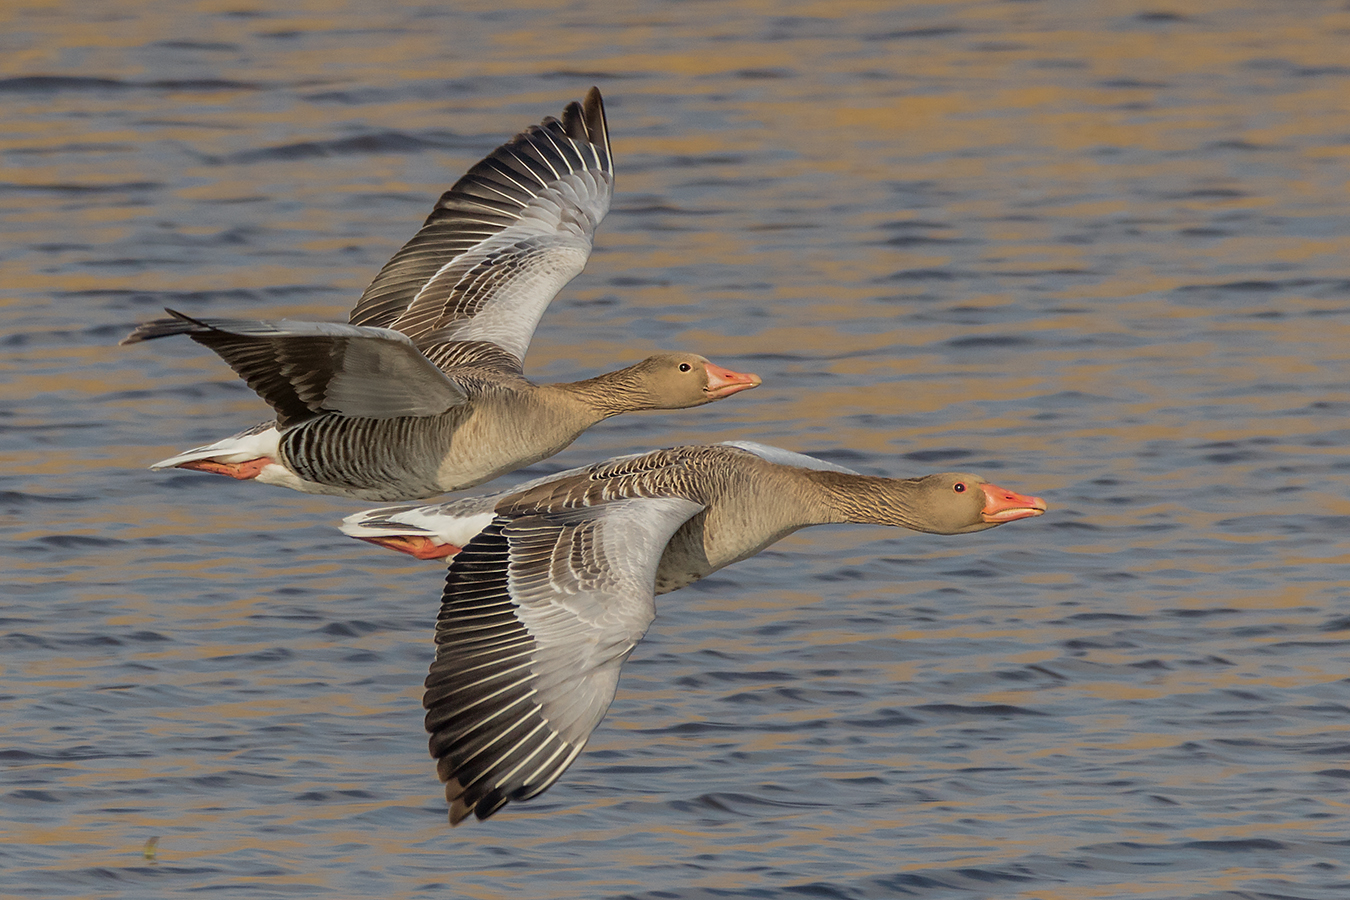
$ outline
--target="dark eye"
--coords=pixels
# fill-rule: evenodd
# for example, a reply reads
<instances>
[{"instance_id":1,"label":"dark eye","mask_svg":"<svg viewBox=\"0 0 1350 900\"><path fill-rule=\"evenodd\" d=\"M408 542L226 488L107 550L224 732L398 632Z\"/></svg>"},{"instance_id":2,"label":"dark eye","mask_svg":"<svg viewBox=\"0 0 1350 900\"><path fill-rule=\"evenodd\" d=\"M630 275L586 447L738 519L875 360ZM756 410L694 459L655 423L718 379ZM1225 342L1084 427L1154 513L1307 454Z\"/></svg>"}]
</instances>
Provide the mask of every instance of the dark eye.
<instances>
[{"instance_id":1,"label":"dark eye","mask_svg":"<svg viewBox=\"0 0 1350 900\"><path fill-rule=\"evenodd\" d=\"M685 362L680 364L678 368L680 372L688 372L692 370L692 367L689 363Z\"/></svg>"},{"instance_id":2,"label":"dark eye","mask_svg":"<svg viewBox=\"0 0 1350 900\"><path fill-rule=\"evenodd\" d=\"M958 482L953 485L953 490L958 493L962 493L966 491L966 487L965 483Z\"/></svg>"}]
</instances>

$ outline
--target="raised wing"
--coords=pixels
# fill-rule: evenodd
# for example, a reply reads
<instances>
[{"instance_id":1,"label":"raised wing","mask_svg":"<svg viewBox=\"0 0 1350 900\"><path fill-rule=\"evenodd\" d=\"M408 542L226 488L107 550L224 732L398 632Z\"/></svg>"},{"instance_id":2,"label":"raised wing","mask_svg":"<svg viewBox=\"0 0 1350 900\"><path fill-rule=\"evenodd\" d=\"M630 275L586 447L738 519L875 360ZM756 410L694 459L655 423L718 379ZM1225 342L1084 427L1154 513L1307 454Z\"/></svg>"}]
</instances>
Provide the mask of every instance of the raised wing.
<instances>
[{"instance_id":1,"label":"raised wing","mask_svg":"<svg viewBox=\"0 0 1350 900\"><path fill-rule=\"evenodd\" d=\"M441 366L473 364L519 371L536 325L550 301L565 284L581 272L590 253L594 231L609 209L613 182L613 165L600 91L592 87L581 104L569 103L560 121L550 117L520 133L469 170L438 202L421 230L384 266L353 309L349 323L393 328L412 337ZM425 345L430 342L467 344L443 355Z\"/></svg>"},{"instance_id":2,"label":"raised wing","mask_svg":"<svg viewBox=\"0 0 1350 900\"><path fill-rule=\"evenodd\" d=\"M429 361L403 333L383 328L281 320L276 322L223 319L195 319L169 309L170 317L141 325L121 342L127 344L183 333L217 353L277 412L277 424L283 428L323 413L379 419L437 415L468 401L463 389Z\"/></svg>"},{"instance_id":3,"label":"raised wing","mask_svg":"<svg viewBox=\"0 0 1350 900\"><path fill-rule=\"evenodd\" d=\"M530 799L550 786L579 754L614 698L621 666L654 617L653 584L661 553L676 530L704 506L683 498L663 497L619 500L588 507L513 517L499 516L460 551L450 566L436 630L437 653L425 684L426 726L455 825L471 813L484 820L510 801Z\"/></svg>"}]
</instances>

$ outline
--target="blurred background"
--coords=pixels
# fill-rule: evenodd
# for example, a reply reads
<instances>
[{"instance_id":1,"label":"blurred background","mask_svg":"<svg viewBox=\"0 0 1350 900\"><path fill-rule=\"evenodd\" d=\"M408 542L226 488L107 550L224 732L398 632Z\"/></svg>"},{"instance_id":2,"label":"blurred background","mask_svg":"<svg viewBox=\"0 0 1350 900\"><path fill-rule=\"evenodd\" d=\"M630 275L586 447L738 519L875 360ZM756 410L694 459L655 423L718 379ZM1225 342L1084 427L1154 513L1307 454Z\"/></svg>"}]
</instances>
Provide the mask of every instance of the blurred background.
<instances>
[{"instance_id":1,"label":"blurred background","mask_svg":"<svg viewBox=\"0 0 1350 900\"><path fill-rule=\"evenodd\" d=\"M9 1L0 10L0 893L16 897L146 897L221 890L242 897L701 898L728 897L1338 900L1350 894L1350 607L1347 586L1350 293L1350 8L1341 0L834 2L303 3ZM559 455L501 484L639 449L736 437L770 443L881 475L967 470L1050 502L1047 516L955 539L861 527L813 528L658 604L659 617L628 663L612 711L572 768L544 796L451 831L426 744L420 699L444 570L343 538L334 525L363 506L193 472L147 472L150 463L271 416L215 355L184 339L118 349L121 336L168 305L192 315L343 320L362 289L465 169L514 133L594 86L604 91L616 160L616 195L586 272L561 292L537 330L526 370L541 381L585 378L661 349L688 349L765 379L760 389L699 410L611 419Z\"/></svg>"}]
</instances>

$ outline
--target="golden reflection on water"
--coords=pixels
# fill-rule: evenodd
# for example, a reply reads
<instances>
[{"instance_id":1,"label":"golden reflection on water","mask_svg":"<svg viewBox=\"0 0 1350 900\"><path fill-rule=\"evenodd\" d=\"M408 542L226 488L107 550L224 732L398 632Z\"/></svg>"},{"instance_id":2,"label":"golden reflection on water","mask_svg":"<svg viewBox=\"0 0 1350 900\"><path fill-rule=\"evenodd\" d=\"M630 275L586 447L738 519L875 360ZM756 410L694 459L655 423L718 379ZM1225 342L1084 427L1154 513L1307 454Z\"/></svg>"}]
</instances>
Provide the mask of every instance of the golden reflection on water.
<instances>
[{"instance_id":1,"label":"golden reflection on water","mask_svg":"<svg viewBox=\"0 0 1350 900\"><path fill-rule=\"evenodd\" d=\"M1350 234L1241 231L1168 246L1179 223L1203 225L1222 213L1324 216L1326 196L1345 200L1350 144L1313 139L1350 119L1345 80L1308 78L1258 96L1227 83L1255 57L1294 60L1306 68L1343 66L1350 11L1319 6L1303 17L1221 1L1186 5L1194 25L1157 33L1123 27L1138 4L1047 4L1063 21L1023 4L927 4L933 22L961 28L951 40L860 41L856 35L765 40L763 22L791 15L890 31L913 26L904 4L732 2L702 7L706 22L677 7L645 9L616 24L596 6L462 5L508 13L497 22L466 15L459 33L416 27L384 34L390 13L318 0L259 19L228 16L237 3L152 4L78 17L57 1L0 9L0 23L38 37L0 55L3 77L71 72L146 82L159 77L138 52L152 42L194 36L250 49L212 76L319 90L467 79L489 87L462 96L396 97L375 105L267 101L267 89L7 96L2 211L16 247L79 238L86 267L19 253L0 258L0 311L20 316L36 301L47 327L85 328L83 310L41 305L80 292L325 287L326 293L283 298L269 314L336 319L424 213L352 215L371 194L435 196L477 153L363 154L234 165L197 161L170 175L145 169L143 155L113 151L81 171L22 152L70 144L184 143L202 158L344 136L348 129L443 130L492 141L559 103L561 87L512 81L522 72L591 71L629 76L604 82L619 167L617 203L588 269L547 317L529 358L530 370L587 374L666 345L655 334L612 341L594 330L664 322L677 343L723 361L790 352L783 375L828 374L829 381L766 385L713 410L650 421L653 435L769 438L797 449L844 448L889 460L894 475L929 467L895 455L950 445L948 410L984 406L961 434L979 455L1043 468L988 473L1013 488L1050 494L1080 482L1081 447L1271 439L1273 451L1300 460L1341 455L1340 445L1293 448L1287 410L1290 394L1222 393L1233 384L1322 380L1347 354L1342 320L1311 328L1305 315L1344 300L1280 295L1278 317L1207 325L1219 303L1177 295L1178 288L1243 280L1252 260L1284 264L1301 278L1344 278ZM324 693L325 709L367 735L403 711L417 752L381 756L381 765L409 785L405 795L261 809L210 808L210 794L167 799L163 815L82 808L60 827L5 823L7 841L78 853L78 867L135 867L147 834L161 834L160 867L263 850L286 868L253 882L340 890L338 861L379 871L386 860L501 844L557 850L549 813L522 806L495 828L353 828L359 816L437 801L440 792L420 745L418 670L401 686ZM651 813L641 824L661 840L605 856L621 874L558 862L550 876L601 893L651 889L632 875L750 841L768 857L831 860L888 828L926 846L922 858L860 861L854 876L1072 855L1087 842L1081 822L1111 823L1109 840L1159 841L1153 829L1121 825L1137 813L1079 785L1046 794L1019 814L989 810L986 796L907 806L858 821L800 810L782 813L785 832L767 839L754 816L710 826ZM54 534L168 542L151 561L120 545L17 559L12 582L37 587L63 567L88 603L113 605L107 626L154 629L190 621L196 641L118 654L128 664L200 663L267 649L236 637L275 607L246 559L173 557L178 543L201 555L226 526L170 493L71 512L46 510L9 532L19 545ZM8 396L81 398L115 418L219 424L221 436L266 414L251 396L108 396L231 381L222 363L203 349L119 348L107 346L14 346L0 360ZM879 678L898 686L1052 662L1068 640L1129 626L1070 622L1062 593L1079 575L1031 569L1020 580L1046 590L1045 606L1017 606L1015 622L978 607L924 628L891 628L885 640L1029 649L869 662ZM1012 705L1144 701L1335 682L1345 677L1339 652L1275 673L1255 654L1220 668L1159 670L1143 682L1122 677L1138 653L1096 646L1077 659L1102 670L1062 688L970 687L961 702ZM1240 492L1268 462L1162 472L1126 456L1112 472L1151 491L1151 500L1109 512L1111 525L1132 534L1058 533L1056 551L1109 568L1141 550L1167 555L1178 533L1141 531L1161 519L1222 545L1269 543L1269 533L1216 534L1217 513L1171 499L1194 477ZM305 722L315 700L285 691L320 678L340 687L348 643L309 633L288 645L315 662L247 672L259 696L145 713L146 734L165 741L267 721ZM1230 560L1190 554L1173 590L1100 592L1132 616L1225 606L1271 621L1310 615L1337 586L1322 576L1249 586L1224 582ZM890 280L899 272L949 268L999 272L961 302L971 309L1015 312L1025 275L1082 271L1072 285L1046 289L1067 311L980 326L900 319L922 303L923 283ZM90 489L180 448L146 424L141 445L30 446L6 454L7 469L43 494ZM1047 747L967 747L965 765L992 767L1123 750L1142 758L1188 739L1105 711ZM180 751L143 761L45 762L65 787L92 790L218 775L223 765ZM277 258L192 263L152 242L161 217L180 235L206 239L247 220L276 239ZM817 594L776 588L668 597L702 615L735 614L757 628L790 623ZM47 657L0 663L0 673L36 693L80 690L108 660L94 651L57 648ZM1092 417L1057 431L1057 448L1026 426L1031 401L1060 391L1119 398L1116 423ZM785 541L783 554L835 554L841 568L904 549L876 530L846 529ZM276 579L338 597L365 547L335 560L312 538ZM260 501L249 531L333 522L350 509L329 499L282 496ZM1274 818L1185 828L1185 840L1304 839L1324 826ZM652 718L630 706L607 719L590 752L650 747ZM790 754L800 741L787 728L822 716L820 707L764 711L786 729L740 738L741 752ZM953 188L933 207L835 209L900 183ZM458 896L492 898L526 878L510 864L461 877L441 862ZM1262 569L1345 565L1350 552L1289 542L1260 559ZM141 585L170 574L219 592L243 576L237 594L190 602L145 594ZM678 654L747 652L745 633L663 634ZM868 760L821 751L833 778L929 764L914 754ZM65 197L51 186L149 183L161 178L176 188L150 203L115 193ZM1148 776L1170 790L1220 782L1234 771L1153 764ZM698 722L686 689L650 683L636 672L633 695ZM1121 896L1118 887L1041 883L1003 896L1059 900ZM950 243L885 246L886 224L928 219ZM793 641L841 653L859 640L851 624L797 629ZM1140 262L1137 235L1065 241L1085 224L1124 221L1161 244ZM1034 348L953 354L952 335L1040 337ZM771 875L723 869L686 878L726 889L776 886ZM576 795L575 814L667 800L658 789L635 797ZM1279 644L1286 634L1216 635L1198 654ZM626 450L629 432L598 429L569 460ZM1253 872L1241 865L1205 875L1208 890L1247 890ZM1178 897L1196 890L1186 873L1157 873L1137 882ZM360 647L392 657L408 636L386 630L361 637ZM644 205L678 203L661 230L632 227ZM1060 346L1057 334L1139 337L1117 346ZM1259 513L1305 513L1306 495L1262 498ZM1241 164L1196 149L1225 141L1257 147ZM289 200L259 220L230 207L259 197ZM155 675L208 694L214 671ZM1350 498L1320 494L1316 515L1350 516ZM588 847L622 842L631 823L584 834ZM1002 528L988 541L936 550L952 560L999 545ZM1227 335L1245 331L1260 353L1226 357ZM341 748L320 748L307 763L345 771ZM1008 823L1001 841L971 833L967 819ZM917 419L900 434L863 420L900 414ZM313 831L294 838L254 830L259 820ZM130 245L145 253L137 265L101 266ZM1258 314L1272 304L1260 296L1222 301ZM382 568L381 590L407 593L407 580ZM1195 416L1196 404L1232 407L1233 418ZM363 789L316 774L314 790ZM736 72L780 69L791 77L745 80ZM939 739L945 728L924 725L904 740ZM311 872L316 840L336 855ZM948 585L927 579L903 585L916 594ZM686 168L656 164L674 156L706 161ZM652 283L613 285L619 275L651 276ZM860 599L849 582L834 582L843 601ZM145 306L119 312L129 322L156 311ZM724 319L706 314L709 299L726 304ZM224 299L212 310L256 314ZM1159 102L1185 85L1187 103Z\"/></svg>"}]
</instances>

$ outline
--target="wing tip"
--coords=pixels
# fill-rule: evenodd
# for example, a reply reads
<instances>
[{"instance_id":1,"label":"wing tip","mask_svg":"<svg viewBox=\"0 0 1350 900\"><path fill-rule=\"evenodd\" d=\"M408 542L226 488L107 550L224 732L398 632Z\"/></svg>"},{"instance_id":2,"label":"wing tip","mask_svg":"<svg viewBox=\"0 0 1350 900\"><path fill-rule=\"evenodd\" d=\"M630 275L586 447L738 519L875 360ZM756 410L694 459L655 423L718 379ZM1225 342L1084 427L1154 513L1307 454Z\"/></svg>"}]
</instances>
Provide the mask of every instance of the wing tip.
<instances>
[{"instance_id":1,"label":"wing tip","mask_svg":"<svg viewBox=\"0 0 1350 900\"><path fill-rule=\"evenodd\" d=\"M445 783L445 798L451 804L448 812L450 825L455 827L459 824L473 812L473 807L466 803L463 798L465 788L454 774L450 773L445 765L448 761L443 758L438 761L438 774Z\"/></svg>"},{"instance_id":2,"label":"wing tip","mask_svg":"<svg viewBox=\"0 0 1350 900\"><path fill-rule=\"evenodd\" d=\"M480 821L486 820L503 807L512 798L499 788L494 789L472 802L466 802L464 796L465 788L456 776L452 775L445 782L446 797L450 804L448 815L451 827L457 826L472 814Z\"/></svg>"},{"instance_id":3,"label":"wing tip","mask_svg":"<svg viewBox=\"0 0 1350 900\"><path fill-rule=\"evenodd\" d=\"M582 102L582 119L588 134L589 142L603 152L602 168L608 175L613 176L613 160L603 99L599 87L593 85L587 92Z\"/></svg>"},{"instance_id":4,"label":"wing tip","mask_svg":"<svg viewBox=\"0 0 1350 900\"><path fill-rule=\"evenodd\" d=\"M158 319L140 324L129 334L119 342L117 346L124 346L167 336L189 333L200 328L211 328L207 324L166 306L164 311L169 314L169 318Z\"/></svg>"}]
</instances>

